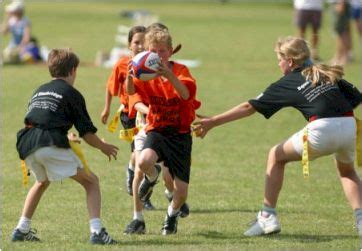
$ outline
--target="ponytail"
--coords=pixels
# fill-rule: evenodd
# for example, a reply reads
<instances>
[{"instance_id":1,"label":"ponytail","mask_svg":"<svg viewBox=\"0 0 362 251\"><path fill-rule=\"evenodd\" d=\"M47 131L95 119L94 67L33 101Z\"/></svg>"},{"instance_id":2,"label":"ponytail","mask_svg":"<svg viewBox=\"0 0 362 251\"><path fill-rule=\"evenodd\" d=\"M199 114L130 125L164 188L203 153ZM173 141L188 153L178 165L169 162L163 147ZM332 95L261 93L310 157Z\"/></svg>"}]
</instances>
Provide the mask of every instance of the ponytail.
<instances>
[{"instance_id":1,"label":"ponytail","mask_svg":"<svg viewBox=\"0 0 362 251\"><path fill-rule=\"evenodd\" d=\"M316 65L312 65L308 67L302 71L302 75L306 78L306 80L311 82L313 87L314 87L320 83L336 84L342 77L344 74L343 67L336 65L331 66L329 65L322 64L318 64Z\"/></svg>"}]
</instances>

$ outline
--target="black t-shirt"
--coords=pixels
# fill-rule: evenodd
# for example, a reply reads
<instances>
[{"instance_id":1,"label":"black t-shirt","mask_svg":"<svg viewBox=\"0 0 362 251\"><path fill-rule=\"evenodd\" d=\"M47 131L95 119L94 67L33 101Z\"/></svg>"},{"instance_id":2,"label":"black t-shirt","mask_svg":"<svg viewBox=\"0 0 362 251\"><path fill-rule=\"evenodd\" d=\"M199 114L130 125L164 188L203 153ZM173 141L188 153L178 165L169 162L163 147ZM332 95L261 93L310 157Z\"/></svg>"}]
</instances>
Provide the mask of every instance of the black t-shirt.
<instances>
[{"instance_id":1,"label":"black t-shirt","mask_svg":"<svg viewBox=\"0 0 362 251\"><path fill-rule=\"evenodd\" d=\"M344 80L340 80L337 85L335 84L321 83L314 87L313 88L311 82L307 81L301 74L302 68L298 68L286 75L276 82L272 84L262 93L257 98L249 100L249 102L257 111L265 116L265 118L269 118L275 113L284 107L294 107L302 113L306 120L313 116L317 116L317 118L338 117L353 110L361 101L361 93L351 84Z\"/></svg>"},{"instance_id":2,"label":"black t-shirt","mask_svg":"<svg viewBox=\"0 0 362 251\"><path fill-rule=\"evenodd\" d=\"M21 159L25 159L29 154L41 147L54 145L63 148L70 148L67 136L68 130L74 125L78 132L80 137L84 136L88 132L94 133L98 130L93 124L87 111L85 101L81 93L69 84L60 79L56 79L39 87L34 93L29 103L27 113L24 122L26 127L18 132L17 143L17 148Z\"/></svg>"}]
</instances>

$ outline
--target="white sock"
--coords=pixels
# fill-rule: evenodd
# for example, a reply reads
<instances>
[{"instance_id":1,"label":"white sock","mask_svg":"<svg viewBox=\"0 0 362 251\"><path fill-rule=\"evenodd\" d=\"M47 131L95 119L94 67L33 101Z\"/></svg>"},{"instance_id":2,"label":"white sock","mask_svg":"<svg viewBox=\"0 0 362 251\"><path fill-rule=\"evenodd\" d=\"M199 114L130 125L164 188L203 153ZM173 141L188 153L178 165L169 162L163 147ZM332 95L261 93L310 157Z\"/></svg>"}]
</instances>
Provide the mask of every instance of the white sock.
<instances>
[{"instance_id":1,"label":"white sock","mask_svg":"<svg viewBox=\"0 0 362 251\"><path fill-rule=\"evenodd\" d=\"M168 207L168 214L169 216L173 216L177 214L180 210L180 208L176 209L174 209L170 204Z\"/></svg>"},{"instance_id":2,"label":"white sock","mask_svg":"<svg viewBox=\"0 0 362 251\"><path fill-rule=\"evenodd\" d=\"M101 219L99 218L94 218L89 221L90 225L90 231L91 233L95 233L99 234L101 232L102 226Z\"/></svg>"},{"instance_id":3,"label":"white sock","mask_svg":"<svg viewBox=\"0 0 362 251\"><path fill-rule=\"evenodd\" d=\"M28 233L30 231L31 219L29 219L26 217L22 217L24 216L20 217L18 224L16 228L20 230L23 233Z\"/></svg>"},{"instance_id":4,"label":"white sock","mask_svg":"<svg viewBox=\"0 0 362 251\"><path fill-rule=\"evenodd\" d=\"M134 214L133 219L135 220L136 219L140 221L144 221L144 218L143 213L141 210L140 212L134 211Z\"/></svg>"},{"instance_id":5,"label":"white sock","mask_svg":"<svg viewBox=\"0 0 362 251\"><path fill-rule=\"evenodd\" d=\"M148 179L150 182L154 182L158 177L158 173L155 167L153 167L153 172L151 176L147 175L146 175Z\"/></svg>"},{"instance_id":6,"label":"white sock","mask_svg":"<svg viewBox=\"0 0 362 251\"><path fill-rule=\"evenodd\" d=\"M170 192L167 188L165 191L165 197L166 195L167 199L171 200L169 199L173 198L173 192Z\"/></svg>"},{"instance_id":7,"label":"white sock","mask_svg":"<svg viewBox=\"0 0 362 251\"><path fill-rule=\"evenodd\" d=\"M135 170L135 167L133 166L131 162L130 161L128 165L128 169L135 171L133 170Z\"/></svg>"}]
</instances>

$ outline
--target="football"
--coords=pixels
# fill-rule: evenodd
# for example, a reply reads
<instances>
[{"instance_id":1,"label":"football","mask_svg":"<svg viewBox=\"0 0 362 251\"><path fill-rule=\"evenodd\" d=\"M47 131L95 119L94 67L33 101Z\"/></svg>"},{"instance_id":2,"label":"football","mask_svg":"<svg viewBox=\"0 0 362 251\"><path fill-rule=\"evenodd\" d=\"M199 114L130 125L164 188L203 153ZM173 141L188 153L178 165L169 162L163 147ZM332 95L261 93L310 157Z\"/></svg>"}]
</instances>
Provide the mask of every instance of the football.
<instances>
[{"instance_id":1,"label":"football","mask_svg":"<svg viewBox=\"0 0 362 251\"><path fill-rule=\"evenodd\" d=\"M145 51L136 55L132 60L132 65L134 76L138 79L142 80L143 81L148 81L153 79L157 77L158 76L156 72L158 68L160 63L160 59L158 55L158 54L149 51Z\"/></svg>"}]
</instances>

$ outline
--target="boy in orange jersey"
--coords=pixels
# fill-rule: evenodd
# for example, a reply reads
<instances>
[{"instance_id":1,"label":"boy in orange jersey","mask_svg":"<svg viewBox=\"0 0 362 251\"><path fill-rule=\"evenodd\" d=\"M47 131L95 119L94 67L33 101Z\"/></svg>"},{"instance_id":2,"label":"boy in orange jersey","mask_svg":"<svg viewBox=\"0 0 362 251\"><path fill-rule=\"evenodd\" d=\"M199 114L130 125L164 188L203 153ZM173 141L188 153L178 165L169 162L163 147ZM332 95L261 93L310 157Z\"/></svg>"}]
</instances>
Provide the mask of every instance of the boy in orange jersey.
<instances>
[{"instance_id":1,"label":"boy in orange jersey","mask_svg":"<svg viewBox=\"0 0 362 251\"><path fill-rule=\"evenodd\" d=\"M177 232L177 222L181 206L185 203L187 196L190 173L192 140L191 133L191 124L195 118L195 110L200 107L200 103L196 99L196 82L189 72L186 66L168 60L172 54L172 38L166 29L155 29L146 33L145 40L145 48L158 54L162 62L159 67L158 72L160 76L153 80L145 82L135 79L128 78L126 83L129 96L135 94L149 101L149 110L146 120L147 124L145 128L147 135L146 141L138 159L140 169L146 174L139 187L138 194L141 200L147 197L152 191L153 187L157 182L160 170L154 167L157 161L163 161L165 166L167 166L173 179L173 198L168 208L167 213L162 229L162 235L173 234Z\"/></svg>"},{"instance_id":2,"label":"boy in orange jersey","mask_svg":"<svg viewBox=\"0 0 362 251\"><path fill-rule=\"evenodd\" d=\"M105 100L105 106L102 112L101 117L102 124L106 124L110 113L110 105L112 100L112 96L118 96L120 100L121 105L123 105L123 108L121 112L120 117L121 122L124 129L130 129L135 127L135 116L129 116L128 97L124 83L126 79L127 75L127 66L132 57L144 50L144 36L146 29L144 26L133 26L129 32L128 37L129 48L132 55L123 57L116 63L108 80L106 91ZM130 160L127 166L127 192L131 195L133 194L132 185L134 177L135 156L134 153L134 142L132 142L131 147L131 152ZM154 209L154 208L150 200L147 200L144 204L145 209Z\"/></svg>"}]
</instances>

